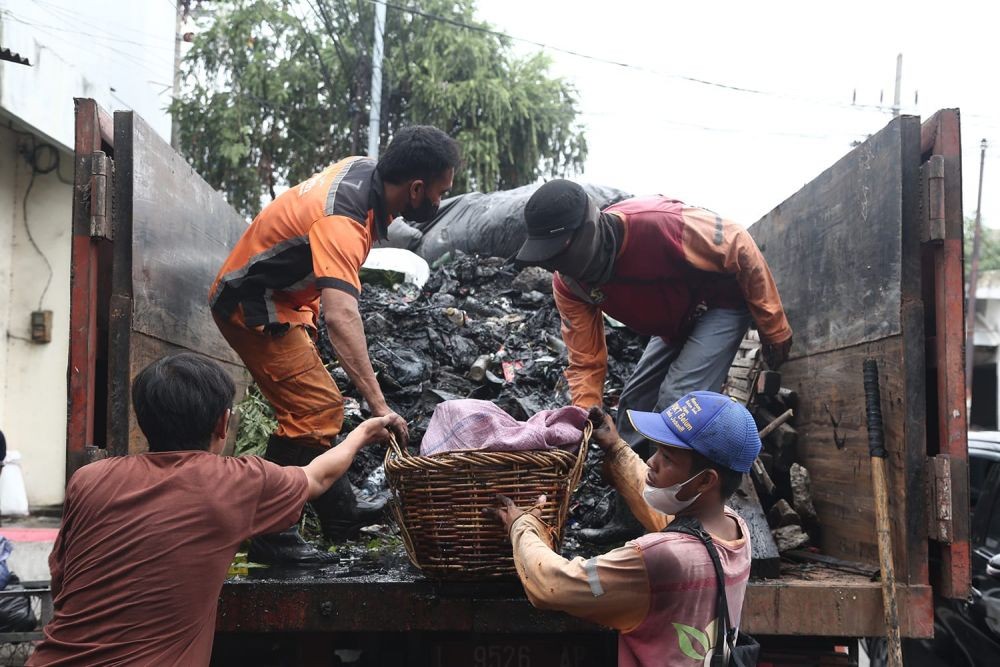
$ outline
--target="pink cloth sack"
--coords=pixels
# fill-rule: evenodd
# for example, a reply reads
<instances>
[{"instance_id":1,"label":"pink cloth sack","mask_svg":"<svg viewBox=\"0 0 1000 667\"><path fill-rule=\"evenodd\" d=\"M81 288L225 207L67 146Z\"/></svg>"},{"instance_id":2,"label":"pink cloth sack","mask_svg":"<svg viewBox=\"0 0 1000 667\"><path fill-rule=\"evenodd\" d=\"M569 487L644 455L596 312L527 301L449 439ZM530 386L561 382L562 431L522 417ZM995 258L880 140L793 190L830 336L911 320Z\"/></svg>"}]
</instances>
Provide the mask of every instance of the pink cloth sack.
<instances>
[{"instance_id":1,"label":"pink cloth sack","mask_svg":"<svg viewBox=\"0 0 1000 667\"><path fill-rule=\"evenodd\" d=\"M420 454L426 456L461 451L481 451L504 452L543 450L558 448L575 451L580 443L587 415L583 409L571 406L539 412L526 422L519 422L490 401L470 399L459 399L440 403L435 409L421 443Z\"/></svg>"}]
</instances>

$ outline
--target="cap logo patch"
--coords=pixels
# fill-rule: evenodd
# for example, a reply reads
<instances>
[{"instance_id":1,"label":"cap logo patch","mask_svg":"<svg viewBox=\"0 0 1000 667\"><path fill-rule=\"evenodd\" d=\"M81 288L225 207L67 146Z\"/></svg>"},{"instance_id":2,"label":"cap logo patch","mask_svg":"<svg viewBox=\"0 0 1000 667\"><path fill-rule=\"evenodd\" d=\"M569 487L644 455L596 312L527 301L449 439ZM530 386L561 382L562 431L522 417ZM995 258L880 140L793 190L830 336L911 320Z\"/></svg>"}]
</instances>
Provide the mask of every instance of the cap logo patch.
<instances>
[{"instance_id":1,"label":"cap logo patch","mask_svg":"<svg viewBox=\"0 0 1000 667\"><path fill-rule=\"evenodd\" d=\"M690 397L682 403L678 402L668 408L666 412L666 416L674 427L677 432L689 432L694 430L688 418L699 413L703 410L696 397Z\"/></svg>"}]
</instances>

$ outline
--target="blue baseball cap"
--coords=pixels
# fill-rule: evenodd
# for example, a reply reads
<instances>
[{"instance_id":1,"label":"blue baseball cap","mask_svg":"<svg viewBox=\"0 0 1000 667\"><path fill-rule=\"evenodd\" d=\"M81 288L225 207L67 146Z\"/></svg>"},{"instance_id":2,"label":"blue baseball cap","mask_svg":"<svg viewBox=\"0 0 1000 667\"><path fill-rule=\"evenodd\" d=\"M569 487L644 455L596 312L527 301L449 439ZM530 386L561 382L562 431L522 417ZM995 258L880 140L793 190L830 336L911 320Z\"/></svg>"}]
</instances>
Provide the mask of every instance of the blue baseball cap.
<instances>
[{"instance_id":1,"label":"blue baseball cap","mask_svg":"<svg viewBox=\"0 0 1000 667\"><path fill-rule=\"evenodd\" d=\"M696 391L685 395L662 412L644 412L627 410L628 417L634 429L647 439L661 445L696 451L711 461L741 473L749 472L762 447L754 419L745 407L724 395L708 391Z\"/></svg>"}]
</instances>

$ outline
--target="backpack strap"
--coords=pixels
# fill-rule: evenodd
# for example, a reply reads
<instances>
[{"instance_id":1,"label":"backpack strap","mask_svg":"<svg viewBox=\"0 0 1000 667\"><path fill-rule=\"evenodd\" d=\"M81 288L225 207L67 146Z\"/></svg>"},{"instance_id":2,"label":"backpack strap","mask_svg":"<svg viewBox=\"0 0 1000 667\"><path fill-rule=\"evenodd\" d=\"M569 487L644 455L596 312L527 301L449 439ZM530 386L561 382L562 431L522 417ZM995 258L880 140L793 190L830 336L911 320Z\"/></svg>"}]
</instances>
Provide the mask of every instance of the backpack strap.
<instances>
[{"instance_id":1,"label":"backpack strap","mask_svg":"<svg viewBox=\"0 0 1000 667\"><path fill-rule=\"evenodd\" d=\"M717 586L716 607L716 640L711 663L712 667L722 667L726 664L724 650L725 645L729 643L731 650L733 642L723 568L715 544L696 516L675 516L675 519L661 532L674 532L686 534L696 537L705 545L715 570Z\"/></svg>"}]
</instances>

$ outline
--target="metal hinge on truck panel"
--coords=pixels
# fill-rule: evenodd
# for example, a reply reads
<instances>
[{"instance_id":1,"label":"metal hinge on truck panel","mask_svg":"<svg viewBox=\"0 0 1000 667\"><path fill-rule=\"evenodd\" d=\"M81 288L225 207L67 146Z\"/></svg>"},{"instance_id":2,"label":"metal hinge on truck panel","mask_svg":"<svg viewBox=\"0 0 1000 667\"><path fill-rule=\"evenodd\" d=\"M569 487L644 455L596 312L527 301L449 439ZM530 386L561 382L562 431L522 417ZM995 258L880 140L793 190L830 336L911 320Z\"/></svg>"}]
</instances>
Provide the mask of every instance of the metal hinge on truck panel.
<instances>
[{"instance_id":1,"label":"metal hinge on truck panel","mask_svg":"<svg viewBox=\"0 0 1000 667\"><path fill-rule=\"evenodd\" d=\"M927 459L927 468L926 473L928 506L929 538L944 544L951 544L953 540L953 496L951 470L951 459L945 455L936 455Z\"/></svg>"},{"instance_id":2,"label":"metal hinge on truck panel","mask_svg":"<svg viewBox=\"0 0 1000 667\"><path fill-rule=\"evenodd\" d=\"M945 226L946 215L945 210L945 158L940 155L932 155L923 167L926 171L927 195L927 214L924 219L926 227L922 236L924 241L943 241L946 235Z\"/></svg>"},{"instance_id":3,"label":"metal hinge on truck panel","mask_svg":"<svg viewBox=\"0 0 1000 667\"><path fill-rule=\"evenodd\" d=\"M102 151L96 151L91 154L90 181L89 185L90 199L90 237L98 239L113 240L112 213L112 197L109 193L113 176L114 168L113 160Z\"/></svg>"}]
</instances>

